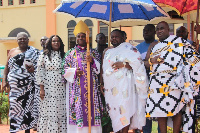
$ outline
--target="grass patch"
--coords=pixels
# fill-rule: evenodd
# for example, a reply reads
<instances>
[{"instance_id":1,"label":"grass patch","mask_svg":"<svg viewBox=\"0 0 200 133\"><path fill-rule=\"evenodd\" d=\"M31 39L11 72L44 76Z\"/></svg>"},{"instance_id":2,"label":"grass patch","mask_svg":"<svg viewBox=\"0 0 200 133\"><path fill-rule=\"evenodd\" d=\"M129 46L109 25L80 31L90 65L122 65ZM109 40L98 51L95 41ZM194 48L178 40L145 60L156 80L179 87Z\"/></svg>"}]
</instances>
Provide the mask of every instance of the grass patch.
<instances>
[{"instance_id":1,"label":"grass patch","mask_svg":"<svg viewBox=\"0 0 200 133\"><path fill-rule=\"evenodd\" d=\"M2 124L7 125L7 118L5 118L2 120ZM8 126L10 123L9 122L9 118L8 121Z\"/></svg>"},{"instance_id":2,"label":"grass patch","mask_svg":"<svg viewBox=\"0 0 200 133\"><path fill-rule=\"evenodd\" d=\"M158 133L158 122L157 121L153 121L152 124L152 133Z\"/></svg>"}]
</instances>

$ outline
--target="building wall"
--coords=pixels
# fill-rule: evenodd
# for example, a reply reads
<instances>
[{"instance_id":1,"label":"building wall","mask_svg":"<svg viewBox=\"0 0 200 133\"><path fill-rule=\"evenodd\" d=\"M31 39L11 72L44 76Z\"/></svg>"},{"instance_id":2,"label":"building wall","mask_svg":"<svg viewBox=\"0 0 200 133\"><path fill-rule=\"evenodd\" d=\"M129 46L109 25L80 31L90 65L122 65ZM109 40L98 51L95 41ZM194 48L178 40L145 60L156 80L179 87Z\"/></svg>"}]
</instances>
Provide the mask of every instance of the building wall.
<instances>
[{"instance_id":1,"label":"building wall","mask_svg":"<svg viewBox=\"0 0 200 133\"><path fill-rule=\"evenodd\" d=\"M12 5L8 6L8 0L3 0L3 6L0 7L0 38L6 38L10 32L16 28L23 28L29 32L30 36L30 45L31 45L39 49L41 49L40 42L40 38L45 35L46 35L46 5L45 0L36 0L36 3L32 4L30 4L30 0L25 0L25 4L23 5L19 5L19 0L14 0L14 5ZM1 56L0 64L6 65L5 64L7 59L7 50L9 50L18 46L16 39L15 41L1 42L0 43L0 58Z\"/></svg>"},{"instance_id":2,"label":"building wall","mask_svg":"<svg viewBox=\"0 0 200 133\"><path fill-rule=\"evenodd\" d=\"M67 25L70 20L74 20L77 24L81 20L89 19L93 22L92 33L92 44L94 48L97 46L95 40L99 30L98 27L98 20L90 18L75 18L69 15L62 13L53 13L53 11L61 2L61 0L36 0L36 3L30 5L30 0L25 0L25 4L19 6L19 0L14 0L14 5L8 6L8 0L3 0L3 6L0 6L0 38L6 38L11 31L17 28L23 28L29 32L30 36L30 41L29 45L31 45L41 50L40 42L40 38L45 35L49 37L54 34L58 34L62 39L65 45L65 51L69 50L68 49L68 32ZM136 40L143 41L143 30L144 26L135 26L133 27L121 27L121 29L127 32L127 43L130 40ZM0 39L0 58L1 56L0 64L5 65L7 58L7 51L18 46L16 40L12 40L2 41ZM183 24L174 24L174 34L176 28ZM117 28L112 28L111 31L115 29ZM118 26L117 29L120 29Z\"/></svg>"}]
</instances>

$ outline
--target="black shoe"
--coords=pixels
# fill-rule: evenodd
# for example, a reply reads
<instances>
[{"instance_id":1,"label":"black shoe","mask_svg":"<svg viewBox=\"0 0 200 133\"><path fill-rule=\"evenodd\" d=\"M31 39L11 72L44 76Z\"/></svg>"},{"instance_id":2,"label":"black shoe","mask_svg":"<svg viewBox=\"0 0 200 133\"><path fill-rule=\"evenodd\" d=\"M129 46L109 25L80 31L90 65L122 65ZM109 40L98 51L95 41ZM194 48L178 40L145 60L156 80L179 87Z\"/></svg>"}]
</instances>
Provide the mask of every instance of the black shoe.
<instances>
[{"instance_id":1,"label":"black shoe","mask_svg":"<svg viewBox=\"0 0 200 133\"><path fill-rule=\"evenodd\" d=\"M141 133L139 129L137 129L136 128L135 133Z\"/></svg>"}]
</instances>

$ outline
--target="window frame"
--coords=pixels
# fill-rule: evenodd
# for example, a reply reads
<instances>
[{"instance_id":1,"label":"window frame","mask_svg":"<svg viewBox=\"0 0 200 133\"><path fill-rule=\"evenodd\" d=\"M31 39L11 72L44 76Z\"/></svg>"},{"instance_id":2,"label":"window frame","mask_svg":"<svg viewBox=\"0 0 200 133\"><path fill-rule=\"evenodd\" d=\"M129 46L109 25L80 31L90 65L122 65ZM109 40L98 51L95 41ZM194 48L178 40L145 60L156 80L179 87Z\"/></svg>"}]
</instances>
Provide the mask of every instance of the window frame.
<instances>
[{"instance_id":1,"label":"window frame","mask_svg":"<svg viewBox=\"0 0 200 133\"><path fill-rule=\"evenodd\" d=\"M14 5L14 0L8 0L8 6L10 6ZM13 3L10 3L11 2Z\"/></svg>"},{"instance_id":2,"label":"window frame","mask_svg":"<svg viewBox=\"0 0 200 133\"><path fill-rule=\"evenodd\" d=\"M0 0L0 6L3 6L3 0Z\"/></svg>"},{"instance_id":3,"label":"window frame","mask_svg":"<svg viewBox=\"0 0 200 133\"><path fill-rule=\"evenodd\" d=\"M99 21L99 32L104 34L106 38L106 43L108 43L108 25L106 23L103 23L103 22ZM104 28L107 29L107 32L105 33L104 32L101 32L101 28ZM107 33L107 34L106 33Z\"/></svg>"},{"instance_id":4,"label":"window frame","mask_svg":"<svg viewBox=\"0 0 200 133\"><path fill-rule=\"evenodd\" d=\"M76 38L73 33L74 30L76 25L77 25L76 21L72 20L71 20L67 23L67 27L68 41L68 50L69 50L74 47L75 44L76 46ZM71 33L73 34L68 34Z\"/></svg>"},{"instance_id":5,"label":"window frame","mask_svg":"<svg viewBox=\"0 0 200 133\"><path fill-rule=\"evenodd\" d=\"M30 4L35 4L36 2L36 0L30 0Z\"/></svg>"},{"instance_id":6,"label":"window frame","mask_svg":"<svg viewBox=\"0 0 200 133\"><path fill-rule=\"evenodd\" d=\"M24 5L25 4L25 0L19 0L19 5ZM22 2L24 3L21 3Z\"/></svg>"},{"instance_id":7,"label":"window frame","mask_svg":"<svg viewBox=\"0 0 200 133\"><path fill-rule=\"evenodd\" d=\"M93 26L93 21L89 19L85 19L84 22L88 27L90 31L89 38L90 47L93 48L92 42L93 38L92 36L93 30L94 24Z\"/></svg>"}]
</instances>

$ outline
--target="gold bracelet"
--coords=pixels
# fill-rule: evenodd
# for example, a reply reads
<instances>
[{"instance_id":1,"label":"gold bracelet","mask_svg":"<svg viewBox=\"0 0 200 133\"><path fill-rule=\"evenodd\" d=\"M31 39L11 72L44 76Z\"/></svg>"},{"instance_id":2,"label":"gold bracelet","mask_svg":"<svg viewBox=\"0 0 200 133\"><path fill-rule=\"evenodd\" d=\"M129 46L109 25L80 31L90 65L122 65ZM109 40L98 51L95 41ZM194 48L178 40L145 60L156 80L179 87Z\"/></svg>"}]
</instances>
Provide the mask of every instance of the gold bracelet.
<instances>
[{"instance_id":1,"label":"gold bracelet","mask_svg":"<svg viewBox=\"0 0 200 133\"><path fill-rule=\"evenodd\" d=\"M152 70L152 67L151 58L151 56L148 60L150 66L150 70Z\"/></svg>"}]
</instances>

